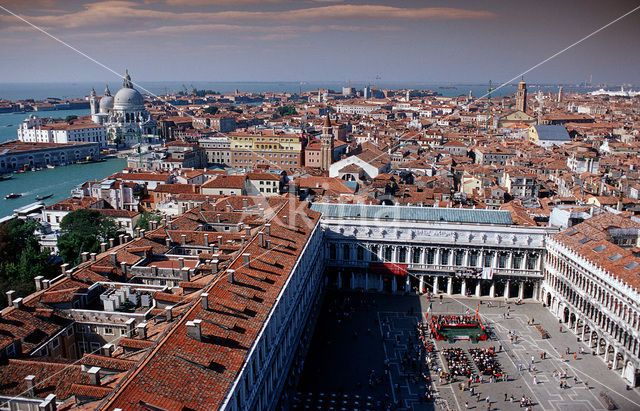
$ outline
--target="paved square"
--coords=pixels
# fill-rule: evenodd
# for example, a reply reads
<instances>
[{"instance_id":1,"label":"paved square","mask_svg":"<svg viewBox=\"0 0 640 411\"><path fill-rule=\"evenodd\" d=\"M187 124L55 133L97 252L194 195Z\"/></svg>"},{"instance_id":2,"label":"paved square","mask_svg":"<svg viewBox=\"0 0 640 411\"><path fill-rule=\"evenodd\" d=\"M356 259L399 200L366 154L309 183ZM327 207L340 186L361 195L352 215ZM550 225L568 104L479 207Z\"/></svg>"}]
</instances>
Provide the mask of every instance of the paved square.
<instances>
[{"instance_id":1,"label":"paved square","mask_svg":"<svg viewBox=\"0 0 640 411\"><path fill-rule=\"evenodd\" d=\"M425 321L425 315L430 304L425 297L328 291L298 389L306 396L326 395L347 396L346 409L404 409L408 410L449 409L465 409L465 401L470 409L483 410L488 408L486 399L489 395L491 410L521 409L519 401L522 396L531 398L534 410L604 410L606 406L601 394L607 394L621 410L640 410L640 395L636 389L629 390L620 376L607 368L601 358L592 355L587 346L578 342L575 334L565 328L560 332L558 322L549 311L538 303L509 304L509 316L504 301L492 300L493 307L488 307L486 298L481 303L479 313L490 337L488 341L433 341L436 349L433 368L429 371L425 365L425 351L421 350L416 331L417 321ZM495 347L497 360L509 380L492 382L484 375L484 382L471 384L474 389L474 397L459 388L459 384L466 385L467 377L460 377L454 382L439 381L438 368L448 372L441 350L452 347L463 349L476 376L480 374L470 355L470 349ZM431 314L475 314L479 299L445 297L441 300L433 299ZM430 376L434 402L425 402L426 375ZM527 322L531 319L549 333L549 339L542 339L540 331ZM311 408L327 410L311 401ZM503 400L506 394L515 398L513 402ZM354 398L358 400L359 408L353 405ZM580 355L580 346L586 351Z\"/></svg>"}]
</instances>

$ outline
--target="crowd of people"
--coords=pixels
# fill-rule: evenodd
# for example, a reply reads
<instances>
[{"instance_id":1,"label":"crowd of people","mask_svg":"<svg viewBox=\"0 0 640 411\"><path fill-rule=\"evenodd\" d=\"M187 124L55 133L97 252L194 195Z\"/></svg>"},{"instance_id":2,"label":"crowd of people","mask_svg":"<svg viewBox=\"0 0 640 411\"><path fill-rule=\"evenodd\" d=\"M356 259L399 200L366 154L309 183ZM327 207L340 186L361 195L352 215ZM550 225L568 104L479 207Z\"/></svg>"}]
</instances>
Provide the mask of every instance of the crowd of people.
<instances>
[{"instance_id":1,"label":"crowd of people","mask_svg":"<svg viewBox=\"0 0 640 411\"><path fill-rule=\"evenodd\" d=\"M458 376L471 377L472 373L472 367L471 367L464 351L460 348L446 348L448 349L443 349L442 353L447 363L448 368L450 373L454 376Z\"/></svg>"},{"instance_id":2,"label":"crowd of people","mask_svg":"<svg viewBox=\"0 0 640 411\"><path fill-rule=\"evenodd\" d=\"M469 351L473 360L481 373L484 375L490 376L496 380L504 380L504 374L496 357L494 346L486 349L470 349Z\"/></svg>"}]
</instances>

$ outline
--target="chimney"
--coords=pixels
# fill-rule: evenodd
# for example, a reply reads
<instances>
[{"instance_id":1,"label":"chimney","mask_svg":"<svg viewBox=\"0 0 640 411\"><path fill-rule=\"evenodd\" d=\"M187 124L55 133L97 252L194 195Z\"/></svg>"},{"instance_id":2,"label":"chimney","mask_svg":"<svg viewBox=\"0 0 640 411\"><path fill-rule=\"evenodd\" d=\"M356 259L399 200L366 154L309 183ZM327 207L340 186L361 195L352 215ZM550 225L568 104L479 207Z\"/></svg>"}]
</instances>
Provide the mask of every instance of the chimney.
<instances>
[{"instance_id":1,"label":"chimney","mask_svg":"<svg viewBox=\"0 0 640 411\"><path fill-rule=\"evenodd\" d=\"M36 291L38 291L42 290L42 280L45 278L42 276L38 276L34 277L34 279L35 283Z\"/></svg>"},{"instance_id":2,"label":"chimney","mask_svg":"<svg viewBox=\"0 0 640 411\"><path fill-rule=\"evenodd\" d=\"M243 210L246 210L248 206L248 202L246 198L243 198L242 202Z\"/></svg>"},{"instance_id":3,"label":"chimney","mask_svg":"<svg viewBox=\"0 0 640 411\"><path fill-rule=\"evenodd\" d=\"M102 242L100 245L100 249L101 251L99 252L103 253L106 252L108 248L108 244L106 242Z\"/></svg>"},{"instance_id":4,"label":"chimney","mask_svg":"<svg viewBox=\"0 0 640 411\"><path fill-rule=\"evenodd\" d=\"M67 270L69 266L69 264L67 263L65 263L60 266L61 268L61 272L64 276L65 275L67 274Z\"/></svg>"},{"instance_id":5,"label":"chimney","mask_svg":"<svg viewBox=\"0 0 640 411\"><path fill-rule=\"evenodd\" d=\"M171 241L170 237L166 237L165 240L165 244L167 248L171 247Z\"/></svg>"},{"instance_id":6,"label":"chimney","mask_svg":"<svg viewBox=\"0 0 640 411\"><path fill-rule=\"evenodd\" d=\"M118 237L119 241L120 246L121 245L125 243L125 236L124 234L120 234Z\"/></svg>"},{"instance_id":7,"label":"chimney","mask_svg":"<svg viewBox=\"0 0 640 411\"><path fill-rule=\"evenodd\" d=\"M288 217L289 216L285 215L283 217L283 222L285 226L288 226Z\"/></svg>"},{"instance_id":8,"label":"chimney","mask_svg":"<svg viewBox=\"0 0 640 411\"><path fill-rule=\"evenodd\" d=\"M121 265L121 269L122 271L126 278L127 272L127 263L125 262L121 262L120 265Z\"/></svg>"},{"instance_id":9,"label":"chimney","mask_svg":"<svg viewBox=\"0 0 640 411\"><path fill-rule=\"evenodd\" d=\"M115 245L115 239L113 238L109 238L109 248L113 248Z\"/></svg>"},{"instance_id":10,"label":"chimney","mask_svg":"<svg viewBox=\"0 0 640 411\"><path fill-rule=\"evenodd\" d=\"M181 237L182 244L183 246L186 245L187 241L187 236L186 234L182 234Z\"/></svg>"},{"instance_id":11,"label":"chimney","mask_svg":"<svg viewBox=\"0 0 640 411\"><path fill-rule=\"evenodd\" d=\"M102 355L106 357L111 357L113 353L115 350L115 345L111 343L110 343L102 346Z\"/></svg>"},{"instance_id":12,"label":"chimney","mask_svg":"<svg viewBox=\"0 0 640 411\"><path fill-rule=\"evenodd\" d=\"M191 270L187 267L183 267L181 270L181 277L182 281L186 281L186 282L190 281L191 275Z\"/></svg>"},{"instance_id":13,"label":"chimney","mask_svg":"<svg viewBox=\"0 0 640 411\"><path fill-rule=\"evenodd\" d=\"M196 319L192 321L189 321L186 323L187 327L187 335L195 340L200 342L202 341L202 337L201 328L202 320L200 319Z\"/></svg>"},{"instance_id":14,"label":"chimney","mask_svg":"<svg viewBox=\"0 0 640 411\"><path fill-rule=\"evenodd\" d=\"M245 234L247 238L250 238L251 236L251 229L250 227L246 227L245 230Z\"/></svg>"},{"instance_id":15,"label":"chimney","mask_svg":"<svg viewBox=\"0 0 640 411\"><path fill-rule=\"evenodd\" d=\"M251 257L250 253L244 253L242 254L243 258L243 264L244 266L248 266L250 265Z\"/></svg>"},{"instance_id":16,"label":"chimney","mask_svg":"<svg viewBox=\"0 0 640 411\"><path fill-rule=\"evenodd\" d=\"M269 239L266 240L265 248L267 249L271 249L271 240Z\"/></svg>"},{"instance_id":17,"label":"chimney","mask_svg":"<svg viewBox=\"0 0 640 411\"><path fill-rule=\"evenodd\" d=\"M221 247L222 245L222 236L220 235L218 236L217 237L218 243L218 247Z\"/></svg>"},{"instance_id":18,"label":"chimney","mask_svg":"<svg viewBox=\"0 0 640 411\"><path fill-rule=\"evenodd\" d=\"M139 237L140 235L140 228L138 227L137 226L134 232L134 237Z\"/></svg>"},{"instance_id":19,"label":"chimney","mask_svg":"<svg viewBox=\"0 0 640 411\"><path fill-rule=\"evenodd\" d=\"M57 409L56 396L55 394L49 394L43 401L38 404L38 411L56 411Z\"/></svg>"},{"instance_id":20,"label":"chimney","mask_svg":"<svg viewBox=\"0 0 640 411\"><path fill-rule=\"evenodd\" d=\"M127 234L128 235L124 235L124 243L126 243L130 242L132 238L131 237L131 236Z\"/></svg>"},{"instance_id":21,"label":"chimney","mask_svg":"<svg viewBox=\"0 0 640 411\"><path fill-rule=\"evenodd\" d=\"M93 262L97 261L96 260L96 258L97 254L95 253L90 253L90 260Z\"/></svg>"},{"instance_id":22,"label":"chimney","mask_svg":"<svg viewBox=\"0 0 640 411\"><path fill-rule=\"evenodd\" d=\"M271 224L265 224L265 230L264 230L266 235L270 236L271 234L270 230L271 228Z\"/></svg>"},{"instance_id":23,"label":"chimney","mask_svg":"<svg viewBox=\"0 0 640 411\"><path fill-rule=\"evenodd\" d=\"M33 375L29 375L24 378L24 379L26 383L27 391L27 395L30 397L35 397L35 388L36 384L35 383L35 378L37 378Z\"/></svg>"},{"instance_id":24,"label":"chimney","mask_svg":"<svg viewBox=\"0 0 640 411\"><path fill-rule=\"evenodd\" d=\"M49 288L50 286L50 280L48 279L44 279L42 282L43 286L43 290L44 288L45 290Z\"/></svg>"},{"instance_id":25,"label":"chimney","mask_svg":"<svg viewBox=\"0 0 640 411\"><path fill-rule=\"evenodd\" d=\"M20 309L22 308L23 298L18 298L14 300L13 301L13 306L18 309Z\"/></svg>"},{"instance_id":26,"label":"chimney","mask_svg":"<svg viewBox=\"0 0 640 411\"><path fill-rule=\"evenodd\" d=\"M235 270L231 269L230 268L227 272L228 276L228 281L230 284L234 284L234 280Z\"/></svg>"},{"instance_id":27,"label":"chimney","mask_svg":"<svg viewBox=\"0 0 640 411\"><path fill-rule=\"evenodd\" d=\"M140 323L136 326L137 334L140 339L147 339L146 328L147 323L145 322L141 322L143 323Z\"/></svg>"},{"instance_id":28,"label":"chimney","mask_svg":"<svg viewBox=\"0 0 640 411\"><path fill-rule=\"evenodd\" d=\"M146 229L141 229L140 232L140 237L145 238L146 233Z\"/></svg>"},{"instance_id":29,"label":"chimney","mask_svg":"<svg viewBox=\"0 0 640 411\"><path fill-rule=\"evenodd\" d=\"M204 236L204 245L207 247L209 247L209 237L208 233L205 233Z\"/></svg>"},{"instance_id":30,"label":"chimney","mask_svg":"<svg viewBox=\"0 0 640 411\"><path fill-rule=\"evenodd\" d=\"M173 306L169 306L165 308L165 317L167 321L171 321L172 319L172 310Z\"/></svg>"},{"instance_id":31,"label":"chimney","mask_svg":"<svg viewBox=\"0 0 640 411\"><path fill-rule=\"evenodd\" d=\"M101 368L99 367L91 367L88 371L88 372L90 379L90 384L93 385L99 386L101 382L100 379L100 374Z\"/></svg>"},{"instance_id":32,"label":"chimney","mask_svg":"<svg viewBox=\"0 0 640 411\"><path fill-rule=\"evenodd\" d=\"M264 208L260 207L259 210L259 216L262 217L264 216Z\"/></svg>"},{"instance_id":33,"label":"chimney","mask_svg":"<svg viewBox=\"0 0 640 411\"><path fill-rule=\"evenodd\" d=\"M258 235L259 241L259 245L262 249L263 248L265 247L265 243L264 232L260 231Z\"/></svg>"},{"instance_id":34,"label":"chimney","mask_svg":"<svg viewBox=\"0 0 640 411\"><path fill-rule=\"evenodd\" d=\"M219 260L217 259L213 259L211 263L212 267L212 271L213 273L217 273L218 269Z\"/></svg>"},{"instance_id":35,"label":"chimney","mask_svg":"<svg viewBox=\"0 0 640 411\"><path fill-rule=\"evenodd\" d=\"M208 310L209 306L209 300L208 302L209 293L202 293L201 296L201 306L204 311Z\"/></svg>"},{"instance_id":36,"label":"chimney","mask_svg":"<svg viewBox=\"0 0 640 411\"><path fill-rule=\"evenodd\" d=\"M149 226L151 230L155 230L157 227L157 221L153 220L149 222Z\"/></svg>"},{"instance_id":37,"label":"chimney","mask_svg":"<svg viewBox=\"0 0 640 411\"><path fill-rule=\"evenodd\" d=\"M117 266L118 263L117 258L117 253L115 252L111 252L110 255L110 259L112 264Z\"/></svg>"},{"instance_id":38,"label":"chimney","mask_svg":"<svg viewBox=\"0 0 640 411\"><path fill-rule=\"evenodd\" d=\"M161 225L165 227L166 227L167 222L166 218L163 217L161 220Z\"/></svg>"},{"instance_id":39,"label":"chimney","mask_svg":"<svg viewBox=\"0 0 640 411\"><path fill-rule=\"evenodd\" d=\"M81 259L83 263L88 261L88 259L89 253L87 252L82 252L81 255Z\"/></svg>"},{"instance_id":40,"label":"chimney","mask_svg":"<svg viewBox=\"0 0 640 411\"><path fill-rule=\"evenodd\" d=\"M183 269L184 267L184 259L185 258L181 257L179 258L178 259L179 269Z\"/></svg>"},{"instance_id":41,"label":"chimney","mask_svg":"<svg viewBox=\"0 0 640 411\"><path fill-rule=\"evenodd\" d=\"M220 223L220 214L218 214L220 213L216 214L216 222L219 223Z\"/></svg>"}]
</instances>

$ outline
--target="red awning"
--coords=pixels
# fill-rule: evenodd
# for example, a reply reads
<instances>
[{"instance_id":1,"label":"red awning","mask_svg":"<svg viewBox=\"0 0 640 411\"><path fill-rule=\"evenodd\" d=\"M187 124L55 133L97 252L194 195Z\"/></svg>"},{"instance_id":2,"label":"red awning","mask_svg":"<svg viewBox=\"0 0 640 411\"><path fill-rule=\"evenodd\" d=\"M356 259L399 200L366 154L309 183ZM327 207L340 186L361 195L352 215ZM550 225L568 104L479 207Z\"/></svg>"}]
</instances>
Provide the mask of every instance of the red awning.
<instances>
[{"instance_id":1,"label":"red awning","mask_svg":"<svg viewBox=\"0 0 640 411\"><path fill-rule=\"evenodd\" d=\"M374 274L391 275L407 275L407 264L390 263L374 262L369 262L369 271Z\"/></svg>"}]
</instances>

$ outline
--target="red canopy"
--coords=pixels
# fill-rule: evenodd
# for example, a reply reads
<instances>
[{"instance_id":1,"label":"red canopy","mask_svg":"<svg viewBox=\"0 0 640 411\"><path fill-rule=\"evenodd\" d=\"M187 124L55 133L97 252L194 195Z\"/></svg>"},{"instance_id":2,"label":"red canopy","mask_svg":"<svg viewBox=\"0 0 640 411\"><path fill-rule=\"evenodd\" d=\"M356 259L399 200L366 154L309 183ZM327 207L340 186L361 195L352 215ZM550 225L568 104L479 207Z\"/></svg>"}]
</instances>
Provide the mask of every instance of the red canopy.
<instances>
[{"instance_id":1,"label":"red canopy","mask_svg":"<svg viewBox=\"0 0 640 411\"><path fill-rule=\"evenodd\" d=\"M407 264L390 263L376 262L369 262L369 271L375 274L398 275L407 275Z\"/></svg>"}]
</instances>

